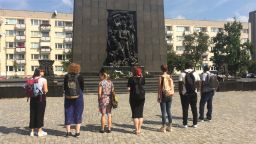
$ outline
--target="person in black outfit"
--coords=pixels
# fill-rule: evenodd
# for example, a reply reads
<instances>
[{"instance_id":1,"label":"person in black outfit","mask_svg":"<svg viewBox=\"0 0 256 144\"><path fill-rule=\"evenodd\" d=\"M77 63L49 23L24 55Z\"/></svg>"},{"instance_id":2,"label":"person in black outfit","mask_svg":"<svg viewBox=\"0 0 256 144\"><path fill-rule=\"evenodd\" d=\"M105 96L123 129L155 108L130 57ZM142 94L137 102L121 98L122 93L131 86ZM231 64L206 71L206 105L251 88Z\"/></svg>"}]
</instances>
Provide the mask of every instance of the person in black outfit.
<instances>
[{"instance_id":1,"label":"person in black outfit","mask_svg":"<svg viewBox=\"0 0 256 144\"><path fill-rule=\"evenodd\" d=\"M33 79L37 79L38 81L38 86L39 90L43 93L42 96L35 97L31 97L30 100L30 119L29 128L31 129L30 136L34 136L36 134L39 136L46 136L47 134L47 132L45 132L41 129L44 125L44 118L46 103L46 94L48 91L47 80L41 76L44 76L44 69L36 69L34 72ZM34 129L38 129L38 133L35 133Z\"/></svg>"},{"instance_id":2,"label":"person in black outfit","mask_svg":"<svg viewBox=\"0 0 256 144\"><path fill-rule=\"evenodd\" d=\"M143 76L142 77L142 72L141 68L138 68L134 67L132 71L133 73L133 77L130 77L128 81L128 89L130 92L130 96L129 100L131 109L132 111L132 117L134 122L135 130L135 134L138 135L141 133L141 127L143 123L143 112L145 100L145 92L144 88L143 88L145 84L145 80Z\"/></svg>"}]
</instances>

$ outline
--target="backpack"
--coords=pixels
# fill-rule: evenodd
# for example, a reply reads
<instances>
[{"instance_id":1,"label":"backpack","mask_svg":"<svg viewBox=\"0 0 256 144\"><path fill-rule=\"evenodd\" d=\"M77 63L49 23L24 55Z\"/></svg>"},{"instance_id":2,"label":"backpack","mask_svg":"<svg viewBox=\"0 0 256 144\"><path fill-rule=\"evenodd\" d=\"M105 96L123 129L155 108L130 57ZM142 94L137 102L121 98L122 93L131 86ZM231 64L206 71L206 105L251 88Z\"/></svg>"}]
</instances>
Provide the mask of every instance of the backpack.
<instances>
[{"instance_id":1,"label":"backpack","mask_svg":"<svg viewBox=\"0 0 256 144\"><path fill-rule=\"evenodd\" d=\"M142 100L140 99L145 99L145 92L144 88L142 84L142 78L138 78L134 77L133 79L134 83L134 89L135 87L134 93L135 99Z\"/></svg>"},{"instance_id":2,"label":"backpack","mask_svg":"<svg viewBox=\"0 0 256 144\"><path fill-rule=\"evenodd\" d=\"M194 74L193 76L194 71L193 71L189 73L188 72L184 72L186 73L185 78L185 84L186 92L189 93L195 93L196 88L195 79Z\"/></svg>"},{"instance_id":3,"label":"backpack","mask_svg":"<svg viewBox=\"0 0 256 144\"><path fill-rule=\"evenodd\" d=\"M204 85L203 90L203 92L208 92L216 90L218 87L219 83L216 75L212 75L208 74L207 75Z\"/></svg>"},{"instance_id":4,"label":"backpack","mask_svg":"<svg viewBox=\"0 0 256 144\"><path fill-rule=\"evenodd\" d=\"M168 76L162 76L162 91L165 96L173 96L174 94L174 89L173 82L170 76L166 77Z\"/></svg>"},{"instance_id":5,"label":"backpack","mask_svg":"<svg viewBox=\"0 0 256 144\"><path fill-rule=\"evenodd\" d=\"M67 84L68 88L68 89L65 90L65 97L68 99L77 99L79 96L79 90L80 88L78 80L78 76L79 76L78 74L76 75L67 74L68 80Z\"/></svg>"},{"instance_id":6,"label":"backpack","mask_svg":"<svg viewBox=\"0 0 256 144\"><path fill-rule=\"evenodd\" d=\"M43 93L41 89L40 90L38 82L39 78L34 78L27 80L25 84L25 92L28 97L28 100L30 97L34 97L35 98L43 95Z\"/></svg>"}]
</instances>

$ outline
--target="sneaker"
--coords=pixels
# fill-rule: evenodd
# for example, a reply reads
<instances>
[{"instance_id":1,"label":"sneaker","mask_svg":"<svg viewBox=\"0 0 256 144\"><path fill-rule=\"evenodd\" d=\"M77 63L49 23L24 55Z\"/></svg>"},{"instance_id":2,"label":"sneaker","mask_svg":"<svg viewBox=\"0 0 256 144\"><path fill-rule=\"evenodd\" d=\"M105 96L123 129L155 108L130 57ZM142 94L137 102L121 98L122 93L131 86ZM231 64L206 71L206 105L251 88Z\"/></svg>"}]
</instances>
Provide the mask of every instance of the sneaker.
<instances>
[{"instance_id":1,"label":"sneaker","mask_svg":"<svg viewBox=\"0 0 256 144\"><path fill-rule=\"evenodd\" d=\"M105 131L103 130L98 131L101 133L105 133Z\"/></svg>"},{"instance_id":2,"label":"sneaker","mask_svg":"<svg viewBox=\"0 0 256 144\"><path fill-rule=\"evenodd\" d=\"M47 132L41 131L42 132L38 132L38 136L40 137L47 136Z\"/></svg>"},{"instance_id":3,"label":"sneaker","mask_svg":"<svg viewBox=\"0 0 256 144\"><path fill-rule=\"evenodd\" d=\"M31 137L35 136L35 132L31 131L30 134Z\"/></svg>"},{"instance_id":4,"label":"sneaker","mask_svg":"<svg viewBox=\"0 0 256 144\"><path fill-rule=\"evenodd\" d=\"M183 125L183 128L188 128L188 126L187 125Z\"/></svg>"},{"instance_id":5,"label":"sneaker","mask_svg":"<svg viewBox=\"0 0 256 144\"><path fill-rule=\"evenodd\" d=\"M66 133L65 137L69 138L67 137L72 136L72 133L71 132L66 132Z\"/></svg>"},{"instance_id":6,"label":"sneaker","mask_svg":"<svg viewBox=\"0 0 256 144\"><path fill-rule=\"evenodd\" d=\"M108 129L106 132L107 133L111 133L111 130Z\"/></svg>"},{"instance_id":7,"label":"sneaker","mask_svg":"<svg viewBox=\"0 0 256 144\"><path fill-rule=\"evenodd\" d=\"M198 122L204 122L204 120L203 119L199 119Z\"/></svg>"},{"instance_id":8,"label":"sneaker","mask_svg":"<svg viewBox=\"0 0 256 144\"><path fill-rule=\"evenodd\" d=\"M191 127L196 128L197 128L197 125L194 125Z\"/></svg>"},{"instance_id":9,"label":"sneaker","mask_svg":"<svg viewBox=\"0 0 256 144\"><path fill-rule=\"evenodd\" d=\"M160 132L166 133L166 128L167 127L163 126L160 128Z\"/></svg>"},{"instance_id":10,"label":"sneaker","mask_svg":"<svg viewBox=\"0 0 256 144\"><path fill-rule=\"evenodd\" d=\"M76 133L75 136L75 137L79 138L80 137L80 133Z\"/></svg>"},{"instance_id":11,"label":"sneaker","mask_svg":"<svg viewBox=\"0 0 256 144\"><path fill-rule=\"evenodd\" d=\"M207 122L211 122L211 119L206 119Z\"/></svg>"}]
</instances>

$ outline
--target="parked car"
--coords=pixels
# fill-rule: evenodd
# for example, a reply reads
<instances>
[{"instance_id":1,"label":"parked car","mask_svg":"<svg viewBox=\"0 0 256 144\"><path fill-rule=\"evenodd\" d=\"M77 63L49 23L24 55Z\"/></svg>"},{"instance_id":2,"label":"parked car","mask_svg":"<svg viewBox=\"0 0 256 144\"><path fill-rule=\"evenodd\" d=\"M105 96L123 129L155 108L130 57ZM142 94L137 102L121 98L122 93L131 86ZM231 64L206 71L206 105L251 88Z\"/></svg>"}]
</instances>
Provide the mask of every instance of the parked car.
<instances>
[{"instance_id":1,"label":"parked car","mask_svg":"<svg viewBox=\"0 0 256 144\"><path fill-rule=\"evenodd\" d=\"M246 73L246 78L256 78L256 74L252 73L248 73L247 75Z\"/></svg>"}]
</instances>

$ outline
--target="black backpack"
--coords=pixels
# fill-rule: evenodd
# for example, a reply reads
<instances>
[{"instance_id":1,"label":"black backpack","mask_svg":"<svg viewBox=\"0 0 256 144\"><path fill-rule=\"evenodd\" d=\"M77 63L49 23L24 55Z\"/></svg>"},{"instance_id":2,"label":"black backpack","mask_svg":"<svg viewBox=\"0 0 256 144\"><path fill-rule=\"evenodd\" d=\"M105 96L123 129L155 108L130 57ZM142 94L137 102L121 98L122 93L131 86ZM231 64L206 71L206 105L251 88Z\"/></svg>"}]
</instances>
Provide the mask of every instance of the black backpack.
<instances>
[{"instance_id":1,"label":"black backpack","mask_svg":"<svg viewBox=\"0 0 256 144\"><path fill-rule=\"evenodd\" d=\"M142 84L142 79L140 76L139 78L135 77L133 78L134 84L134 95L135 99L145 99L145 90L143 85Z\"/></svg>"},{"instance_id":2,"label":"black backpack","mask_svg":"<svg viewBox=\"0 0 256 144\"><path fill-rule=\"evenodd\" d=\"M195 93L196 88L195 79L194 74L193 76L194 71L193 71L189 73L188 72L184 72L186 73L185 78L185 84L186 92L189 93Z\"/></svg>"},{"instance_id":3,"label":"black backpack","mask_svg":"<svg viewBox=\"0 0 256 144\"><path fill-rule=\"evenodd\" d=\"M68 84L67 82L68 88L69 89L65 90L65 97L68 99L77 99L79 96L80 91L79 93L80 88L78 80L78 76L79 76L78 74L76 75L67 74L68 78Z\"/></svg>"}]
</instances>

